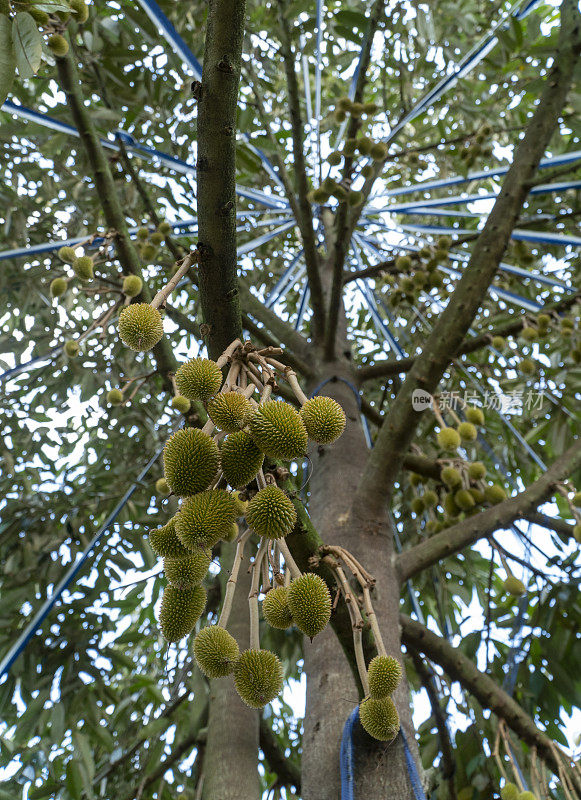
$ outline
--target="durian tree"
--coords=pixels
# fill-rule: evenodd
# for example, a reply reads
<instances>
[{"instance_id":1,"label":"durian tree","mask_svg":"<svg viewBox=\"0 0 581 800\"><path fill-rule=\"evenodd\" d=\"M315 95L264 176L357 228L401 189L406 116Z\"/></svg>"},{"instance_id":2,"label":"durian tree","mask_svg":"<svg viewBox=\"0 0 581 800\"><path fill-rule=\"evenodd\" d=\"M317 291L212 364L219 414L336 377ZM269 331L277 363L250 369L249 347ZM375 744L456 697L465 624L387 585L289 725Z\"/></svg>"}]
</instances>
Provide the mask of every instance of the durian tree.
<instances>
[{"instance_id":1,"label":"durian tree","mask_svg":"<svg viewBox=\"0 0 581 800\"><path fill-rule=\"evenodd\" d=\"M496 25L509 4L372 2L349 7L345 3L161 2L160 7L204 69L196 81L143 9L130 3L5 2L0 5L2 121L2 250L0 254L2 403L1 548L2 573L0 797L242 800L413 797L520 800L581 798L573 729L581 707L578 543L581 539L579 256L574 246L579 207L579 69L581 18L575 1L537 5ZM477 64L419 109L417 102L494 27L494 40ZM77 558L79 570L22 644L22 634ZM17 115L20 104L57 120L56 129ZM340 772L341 738L345 734L353 758L350 779ZM304 720L295 709L299 679L307 689ZM453 196L463 179L473 197L458 207ZM498 397L517 399L517 414L498 404Z\"/></svg>"}]
</instances>

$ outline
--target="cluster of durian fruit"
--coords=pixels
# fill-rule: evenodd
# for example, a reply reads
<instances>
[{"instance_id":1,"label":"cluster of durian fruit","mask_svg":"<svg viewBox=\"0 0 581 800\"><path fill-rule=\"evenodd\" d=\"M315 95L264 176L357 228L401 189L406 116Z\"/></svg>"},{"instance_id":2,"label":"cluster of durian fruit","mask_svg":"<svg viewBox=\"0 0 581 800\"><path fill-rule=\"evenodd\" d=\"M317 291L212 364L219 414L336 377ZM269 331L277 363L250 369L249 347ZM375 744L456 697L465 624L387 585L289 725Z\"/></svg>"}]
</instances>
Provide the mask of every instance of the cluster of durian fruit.
<instances>
[{"instance_id":1,"label":"cluster of durian fruit","mask_svg":"<svg viewBox=\"0 0 581 800\"><path fill-rule=\"evenodd\" d=\"M521 791L516 784L510 782L506 782L500 792L501 800L538 800L537 796L532 791L526 790Z\"/></svg>"},{"instance_id":2,"label":"cluster of durian fruit","mask_svg":"<svg viewBox=\"0 0 581 800\"><path fill-rule=\"evenodd\" d=\"M144 264L150 264L154 262L159 252L160 247L163 243L168 235L171 231L171 227L170 223L166 221L162 221L155 231L151 231L145 226L139 228L136 233L137 243L137 249Z\"/></svg>"},{"instance_id":3,"label":"cluster of durian fruit","mask_svg":"<svg viewBox=\"0 0 581 800\"><path fill-rule=\"evenodd\" d=\"M460 158L468 169L472 167L478 158L488 158L492 155L493 147L491 142L486 143L492 133L492 128L488 123L484 123L480 128L476 134L466 141L459 154Z\"/></svg>"},{"instance_id":4,"label":"cluster of durian fruit","mask_svg":"<svg viewBox=\"0 0 581 800\"><path fill-rule=\"evenodd\" d=\"M452 241L449 236L440 236L433 247L427 246L422 247L414 257L407 255L401 255L396 258L394 265L396 274L389 274L383 273L380 277L379 284L389 287L388 303L393 309L405 303L415 303L419 298L421 293L437 288L442 292L446 290L444 283L444 273L438 269L441 264L447 262Z\"/></svg>"},{"instance_id":5,"label":"cluster of durian fruit","mask_svg":"<svg viewBox=\"0 0 581 800\"><path fill-rule=\"evenodd\" d=\"M221 540L237 540L240 549L253 533L261 542L252 568L262 574L259 554L268 553L268 565L283 554L286 566L285 577L273 572L273 588L268 587L262 604L264 620L277 629L294 625L311 638L324 629L331 615L331 597L326 583L315 573L298 574L295 566L290 580L290 555L283 543L296 524L297 514L292 501L270 473L267 480L262 469L266 457L276 462L303 459L309 439L321 444L330 444L340 436L346 423L343 410L332 398L320 396L307 399L299 391L300 411L287 402L270 398L269 366L260 352L247 343L237 346L223 362L197 357L182 365L175 374L176 398L185 403L202 403L209 418L203 429L188 427L177 431L168 439L163 452L164 477L156 488L173 493L181 502L178 512L161 528L150 533L149 541L156 554L164 559L166 582L159 615L160 628L167 641L176 642L192 632L205 607L206 595L202 583L212 559L212 549ZM258 646L257 631L249 649L241 653L235 639L226 631L226 620L221 617L218 624L201 628L194 641L194 654L201 670L209 679L233 674L236 690L244 702L256 709L273 700L282 688L282 667L277 655ZM257 388L249 379L249 353L265 368L260 403L251 398ZM250 530L240 535L237 520L243 515ZM229 362L230 370L224 382L222 369Z\"/></svg>"},{"instance_id":6,"label":"cluster of durian fruit","mask_svg":"<svg viewBox=\"0 0 581 800\"><path fill-rule=\"evenodd\" d=\"M26 1L14 4L7 0L0 0L0 14L10 18L13 14L21 15L21 24L23 15L31 17L37 25L39 31L45 38L43 44L46 48L45 52L57 57L63 57L68 53L69 44L63 33L69 20L73 19L77 24L84 24L89 19L89 8L85 0L62 0L56 10L51 12L47 11L47 4L42 2L35 3ZM17 64L22 78L31 78L31 70L35 73L39 67L33 68L28 59L26 69L22 71L21 63ZM13 32L18 31L15 26Z\"/></svg>"}]
</instances>

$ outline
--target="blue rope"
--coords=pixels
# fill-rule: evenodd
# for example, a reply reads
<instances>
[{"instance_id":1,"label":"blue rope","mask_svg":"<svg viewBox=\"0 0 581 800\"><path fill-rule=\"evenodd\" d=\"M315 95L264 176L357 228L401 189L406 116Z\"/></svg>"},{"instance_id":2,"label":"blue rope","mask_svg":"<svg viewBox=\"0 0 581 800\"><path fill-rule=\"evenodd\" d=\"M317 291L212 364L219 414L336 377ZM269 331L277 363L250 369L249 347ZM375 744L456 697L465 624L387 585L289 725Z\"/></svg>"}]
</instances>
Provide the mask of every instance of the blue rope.
<instances>
[{"instance_id":1,"label":"blue rope","mask_svg":"<svg viewBox=\"0 0 581 800\"><path fill-rule=\"evenodd\" d=\"M420 776L414 759L411 753L407 739L403 727L400 727L400 734L402 739L408 773L414 794L415 800L426 800L426 798L421 782Z\"/></svg>"}]
</instances>

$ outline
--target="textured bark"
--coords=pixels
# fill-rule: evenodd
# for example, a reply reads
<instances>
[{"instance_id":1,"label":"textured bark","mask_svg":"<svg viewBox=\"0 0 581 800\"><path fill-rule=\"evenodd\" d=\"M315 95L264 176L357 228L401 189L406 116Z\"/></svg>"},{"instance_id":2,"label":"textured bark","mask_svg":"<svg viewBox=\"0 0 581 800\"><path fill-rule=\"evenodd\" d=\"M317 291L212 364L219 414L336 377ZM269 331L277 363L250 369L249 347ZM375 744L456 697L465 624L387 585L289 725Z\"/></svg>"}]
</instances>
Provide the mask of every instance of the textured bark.
<instances>
[{"instance_id":1,"label":"textured bark","mask_svg":"<svg viewBox=\"0 0 581 800\"><path fill-rule=\"evenodd\" d=\"M199 275L200 295L204 321L208 327L206 340L211 358L216 358L242 331L237 280L235 166L237 97L239 86L245 10L245 0L211 0L209 6L203 68L201 95L199 102L197 131L198 143L197 171L198 191L199 247L200 252Z\"/></svg>"},{"instance_id":2,"label":"textured bark","mask_svg":"<svg viewBox=\"0 0 581 800\"><path fill-rule=\"evenodd\" d=\"M243 704L235 690L232 676L210 681L210 707L206 748L204 760L204 771L203 800L260 800L259 776L257 771L259 738L259 713ZM244 563L239 575L228 630L237 640L241 651L249 647L249 619L247 598L250 588L250 577ZM221 563L223 574L227 578L227 569L232 563L236 545L221 543Z\"/></svg>"}]
</instances>

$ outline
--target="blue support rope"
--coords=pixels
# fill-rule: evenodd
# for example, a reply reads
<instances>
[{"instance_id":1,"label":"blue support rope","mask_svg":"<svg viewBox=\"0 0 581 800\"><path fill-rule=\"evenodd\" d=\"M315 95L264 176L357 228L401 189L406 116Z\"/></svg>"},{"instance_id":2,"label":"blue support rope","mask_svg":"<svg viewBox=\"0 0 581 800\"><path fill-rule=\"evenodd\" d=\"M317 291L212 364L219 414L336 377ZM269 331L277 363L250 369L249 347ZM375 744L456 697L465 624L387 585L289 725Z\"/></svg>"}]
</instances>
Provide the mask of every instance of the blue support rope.
<instances>
[{"instance_id":1,"label":"blue support rope","mask_svg":"<svg viewBox=\"0 0 581 800\"><path fill-rule=\"evenodd\" d=\"M551 245L581 247L581 237L562 234L530 230L522 230L515 228L512 232L510 238L517 241L521 241L539 243ZM429 225L408 225L402 224L399 226L403 231L410 232L419 232L420 234L443 235L457 236L466 235L474 235L480 233L479 231L467 228L451 228L447 226Z\"/></svg>"}]
</instances>

